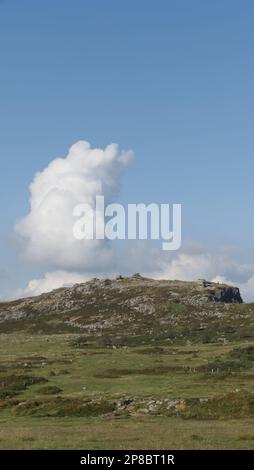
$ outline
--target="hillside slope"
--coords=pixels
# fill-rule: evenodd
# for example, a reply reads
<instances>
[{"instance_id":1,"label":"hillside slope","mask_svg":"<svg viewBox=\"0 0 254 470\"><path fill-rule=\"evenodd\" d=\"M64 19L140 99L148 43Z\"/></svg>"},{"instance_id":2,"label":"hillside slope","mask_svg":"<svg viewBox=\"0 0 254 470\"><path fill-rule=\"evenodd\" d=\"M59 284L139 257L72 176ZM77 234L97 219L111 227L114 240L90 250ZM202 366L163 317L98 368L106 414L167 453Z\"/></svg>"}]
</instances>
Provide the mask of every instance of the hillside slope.
<instances>
[{"instance_id":1,"label":"hillside slope","mask_svg":"<svg viewBox=\"0 0 254 470\"><path fill-rule=\"evenodd\" d=\"M83 284L78 284L68 288L62 288L36 297L9 302L0 302L0 332L22 331L37 333L81 333L90 340L98 340L104 343L127 344L135 344L159 340L171 341L187 339L196 342L213 340L235 339L251 335L254 330L254 304L243 304L238 288L204 281L190 282L148 279L136 274L131 277L99 280L95 279Z\"/></svg>"}]
</instances>

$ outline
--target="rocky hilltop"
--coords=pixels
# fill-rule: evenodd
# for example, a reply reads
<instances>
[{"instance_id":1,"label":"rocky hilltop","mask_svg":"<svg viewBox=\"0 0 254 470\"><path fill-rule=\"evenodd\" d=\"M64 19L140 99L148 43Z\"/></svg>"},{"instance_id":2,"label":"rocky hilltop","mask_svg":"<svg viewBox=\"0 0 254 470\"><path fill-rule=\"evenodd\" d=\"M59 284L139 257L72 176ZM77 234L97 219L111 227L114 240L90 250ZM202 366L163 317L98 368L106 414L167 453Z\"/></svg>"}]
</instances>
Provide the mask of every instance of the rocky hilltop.
<instances>
[{"instance_id":1,"label":"rocky hilltop","mask_svg":"<svg viewBox=\"0 0 254 470\"><path fill-rule=\"evenodd\" d=\"M21 331L52 334L63 333L81 333L83 338L90 340L98 340L103 342L125 344L136 342L145 342L158 339L164 339L168 341L185 339L196 340L209 340L209 335L223 338L229 334L237 335L247 325L243 321L244 316L252 320L253 304L243 304L239 289L223 284L212 283L201 279L196 282L190 282L146 279L137 273L130 277L119 276L115 279L96 279L67 288L61 288L36 297L0 303L0 331L8 333L14 331ZM253 324L249 321L248 328L250 332Z\"/></svg>"}]
</instances>

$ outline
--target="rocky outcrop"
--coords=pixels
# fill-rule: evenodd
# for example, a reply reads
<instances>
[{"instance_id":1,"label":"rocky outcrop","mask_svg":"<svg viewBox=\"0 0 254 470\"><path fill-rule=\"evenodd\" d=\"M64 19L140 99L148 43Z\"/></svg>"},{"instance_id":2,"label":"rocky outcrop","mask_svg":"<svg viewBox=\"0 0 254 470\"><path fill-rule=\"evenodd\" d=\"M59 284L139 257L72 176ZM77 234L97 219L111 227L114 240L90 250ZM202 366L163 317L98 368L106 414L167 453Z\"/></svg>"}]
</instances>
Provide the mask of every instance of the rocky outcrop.
<instances>
[{"instance_id":1,"label":"rocky outcrop","mask_svg":"<svg viewBox=\"0 0 254 470\"><path fill-rule=\"evenodd\" d=\"M241 297L240 291L239 288L235 287L227 286L221 286L223 287L219 287L215 288L214 292L211 292L208 297L209 302L210 301L218 302L231 303L242 303L243 301Z\"/></svg>"}]
</instances>

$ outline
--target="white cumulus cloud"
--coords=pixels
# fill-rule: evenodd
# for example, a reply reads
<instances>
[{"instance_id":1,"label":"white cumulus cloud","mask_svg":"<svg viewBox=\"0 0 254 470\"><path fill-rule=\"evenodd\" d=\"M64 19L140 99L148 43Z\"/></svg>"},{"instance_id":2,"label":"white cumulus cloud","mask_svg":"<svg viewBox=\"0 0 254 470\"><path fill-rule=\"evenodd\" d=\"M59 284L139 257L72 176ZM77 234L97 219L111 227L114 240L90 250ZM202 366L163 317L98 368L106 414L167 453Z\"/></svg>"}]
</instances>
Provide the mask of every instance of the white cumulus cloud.
<instances>
[{"instance_id":1,"label":"white cumulus cloud","mask_svg":"<svg viewBox=\"0 0 254 470\"><path fill-rule=\"evenodd\" d=\"M115 245L106 240L77 240L73 235L74 218L73 211L76 205L85 203L94 208L96 196L104 196L106 205L111 202L120 189L121 177L133 156L131 151L121 152L116 144L112 144L103 149L93 148L87 141L79 141L71 147L66 157L53 160L44 170L36 174L30 186L30 212L15 224L15 232L23 244L22 251L24 260L45 266L46 273L43 277L31 280L25 288L19 289L6 297L13 298L36 295L59 287L66 286L85 281L94 276L112 276L116 273L129 274L137 271L144 275L156 278L187 280L191 281L201 278L238 285L245 300L254 300L254 265L241 263L237 258L237 254L226 248L216 249L206 248L193 244L174 253L163 251L148 242L133 241L125 243L123 250L119 252Z\"/></svg>"},{"instance_id":2,"label":"white cumulus cloud","mask_svg":"<svg viewBox=\"0 0 254 470\"><path fill-rule=\"evenodd\" d=\"M19 298L30 297L42 294L48 292L61 287L69 287L76 283L80 283L85 282L90 278L83 274L58 270L60 271L48 272L41 278L31 280L25 288L20 288L8 295L8 298L16 299Z\"/></svg>"},{"instance_id":3,"label":"white cumulus cloud","mask_svg":"<svg viewBox=\"0 0 254 470\"><path fill-rule=\"evenodd\" d=\"M54 160L42 171L36 174L30 186L30 213L16 223L15 232L23 241L23 256L26 260L45 265L51 268L64 270L75 269L94 270L110 265L112 257L112 249L107 240L77 240L73 235L73 226L75 222L73 215L73 208L80 203L85 203L94 208L96 196L104 196L106 205L119 190L121 175L123 171L129 163L133 155L131 151L121 152L116 144L108 145L105 149L93 148L87 141L79 141L70 148L68 155L64 158L58 158Z\"/></svg>"}]
</instances>

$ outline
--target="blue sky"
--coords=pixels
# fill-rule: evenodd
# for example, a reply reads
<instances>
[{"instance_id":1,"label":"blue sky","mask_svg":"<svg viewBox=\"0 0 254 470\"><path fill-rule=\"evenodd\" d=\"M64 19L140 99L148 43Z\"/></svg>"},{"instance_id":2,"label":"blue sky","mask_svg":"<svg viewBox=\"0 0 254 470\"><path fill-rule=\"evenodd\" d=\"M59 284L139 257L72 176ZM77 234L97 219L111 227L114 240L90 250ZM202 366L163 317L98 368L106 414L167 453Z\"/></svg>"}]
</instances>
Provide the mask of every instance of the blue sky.
<instances>
[{"instance_id":1,"label":"blue sky","mask_svg":"<svg viewBox=\"0 0 254 470\"><path fill-rule=\"evenodd\" d=\"M125 202L178 202L183 204L183 231L184 243L193 243L213 253L230 247L240 264L254 264L253 235L254 231L253 208L254 136L254 57L254 5L252 1L219 0L169 0L147 1L57 0L5 0L0 3L0 148L1 164L0 209L2 215L0 233L0 259L1 293L25 286L29 280L43 275L46 266L20 261L18 247L13 235L14 223L29 212L29 186L35 173L43 169L56 157L66 155L70 146L80 139L88 140L94 146L103 147L112 142L117 142L122 149L132 148L135 153L135 160L126 172L122 183L121 200Z\"/></svg>"}]
</instances>

